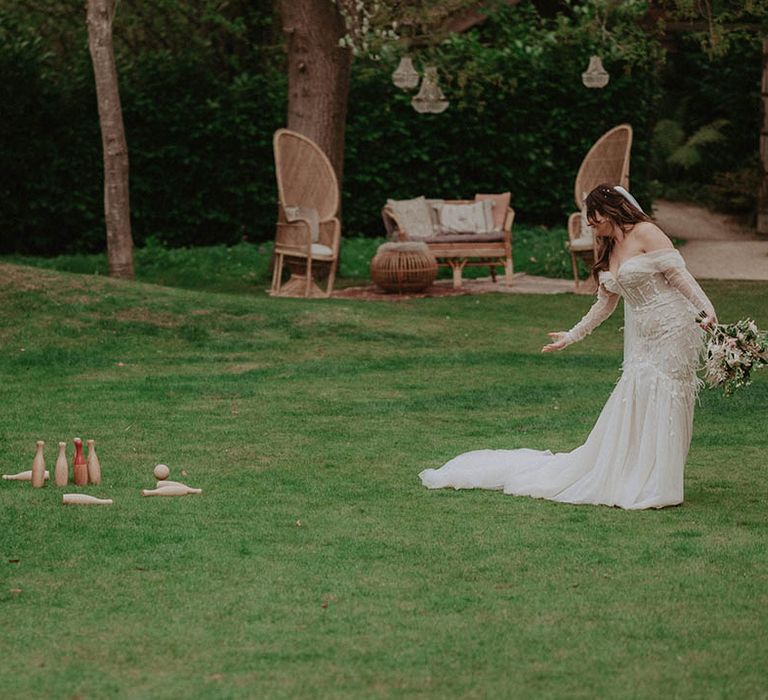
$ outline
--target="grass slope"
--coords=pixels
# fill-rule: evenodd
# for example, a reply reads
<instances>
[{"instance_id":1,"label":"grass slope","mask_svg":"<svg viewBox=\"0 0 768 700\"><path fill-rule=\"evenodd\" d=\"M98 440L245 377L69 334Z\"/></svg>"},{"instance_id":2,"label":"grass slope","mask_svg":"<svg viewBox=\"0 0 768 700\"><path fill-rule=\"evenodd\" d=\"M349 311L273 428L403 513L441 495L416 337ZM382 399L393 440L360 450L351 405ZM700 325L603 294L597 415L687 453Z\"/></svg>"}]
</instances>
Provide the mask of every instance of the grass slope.
<instances>
[{"instance_id":1,"label":"grass slope","mask_svg":"<svg viewBox=\"0 0 768 700\"><path fill-rule=\"evenodd\" d=\"M104 485L79 490L115 499L112 507L61 507L61 489L0 481L0 656L0 687L8 698L583 697L756 697L765 693L768 505L764 497L768 376L731 400L705 393L697 413L683 507L649 512L570 506L486 492L430 492L420 487L416 474L470 448L526 446L566 450L583 442L616 379L621 359L620 313L583 343L555 356L539 354L547 330L566 328L587 309L584 297L492 295L391 303L287 300L183 290L0 264L0 472L29 469L36 439L44 439L51 471L56 441L95 437L104 471ZM767 327L768 286L750 283L706 284L724 320L753 314ZM173 477L204 489L203 497L142 499L156 462L169 463Z\"/></svg>"},{"instance_id":2,"label":"grass slope","mask_svg":"<svg viewBox=\"0 0 768 700\"><path fill-rule=\"evenodd\" d=\"M163 246L155 239L150 238L143 247L134 250L134 262L137 279L143 282L192 289L204 288L209 291L250 294L259 293L271 282L270 264L272 252L272 242L256 244L244 242L234 246L220 245L170 249ZM565 229L515 226L513 244L514 269L519 272L570 279L572 275L571 259L565 247L567 236ZM385 238L345 237L342 242L340 262L336 286L370 285L370 262ZM4 262L78 273L108 275L107 254L83 254L79 253L48 258L10 255L0 257L0 262ZM489 276L489 267L465 267L464 278ZM439 273L442 278L451 278L451 270L442 266ZM579 262L582 278L587 275L586 268Z\"/></svg>"}]
</instances>

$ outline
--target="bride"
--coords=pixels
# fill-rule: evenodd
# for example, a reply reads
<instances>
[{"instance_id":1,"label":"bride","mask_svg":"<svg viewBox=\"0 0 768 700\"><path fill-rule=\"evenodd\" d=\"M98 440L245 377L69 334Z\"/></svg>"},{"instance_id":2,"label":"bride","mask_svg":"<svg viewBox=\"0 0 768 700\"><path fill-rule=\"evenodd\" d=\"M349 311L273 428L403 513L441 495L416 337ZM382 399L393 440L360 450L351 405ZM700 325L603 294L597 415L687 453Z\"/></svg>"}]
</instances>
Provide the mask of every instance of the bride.
<instances>
[{"instance_id":1,"label":"bride","mask_svg":"<svg viewBox=\"0 0 768 700\"><path fill-rule=\"evenodd\" d=\"M601 504L629 509L659 508L683 502L683 473L690 442L697 383L696 372L704 336L695 319L702 313L702 328L716 323L715 310L664 233L653 223L626 189L601 184L586 197L586 215L599 244L593 274L598 285L597 299L587 314L570 331L549 333L551 341L541 352L556 352L586 337L615 310L620 297L624 298L625 318L624 361L620 378L585 443L567 454L528 449L471 451L454 458L438 469L427 469L419 475L426 488L482 488L570 503Z\"/></svg>"}]
</instances>

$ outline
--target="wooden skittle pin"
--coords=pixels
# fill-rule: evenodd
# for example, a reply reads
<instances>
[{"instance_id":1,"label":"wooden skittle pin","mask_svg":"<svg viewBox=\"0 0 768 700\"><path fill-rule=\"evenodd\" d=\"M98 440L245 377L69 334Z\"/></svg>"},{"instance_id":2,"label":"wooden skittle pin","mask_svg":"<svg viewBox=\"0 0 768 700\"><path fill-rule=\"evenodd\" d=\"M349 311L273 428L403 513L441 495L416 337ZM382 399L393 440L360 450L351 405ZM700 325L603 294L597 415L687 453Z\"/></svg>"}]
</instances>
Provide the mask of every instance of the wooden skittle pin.
<instances>
[{"instance_id":1,"label":"wooden skittle pin","mask_svg":"<svg viewBox=\"0 0 768 700\"><path fill-rule=\"evenodd\" d=\"M97 485L101 483L101 465L94 446L95 442L92 438L87 440L88 452L87 465L88 483Z\"/></svg>"},{"instance_id":2,"label":"wooden skittle pin","mask_svg":"<svg viewBox=\"0 0 768 700\"><path fill-rule=\"evenodd\" d=\"M170 485L152 490L143 489L141 492L142 496L184 496L192 494L202 494L202 489L195 489L181 484L179 485Z\"/></svg>"},{"instance_id":3,"label":"wooden skittle pin","mask_svg":"<svg viewBox=\"0 0 768 700\"><path fill-rule=\"evenodd\" d=\"M112 499L103 499L85 494L63 494L63 505L112 505Z\"/></svg>"},{"instance_id":4,"label":"wooden skittle pin","mask_svg":"<svg viewBox=\"0 0 768 700\"><path fill-rule=\"evenodd\" d=\"M58 445L59 451L55 465L54 474L55 482L56 486L66 486L68 482L69 471L69 467L66 455L66 442L59 442Z\"/></svg>"},{"instance_id":5,"label":"wooden skittle pin","mask_svg":"<svg viewBox=\"0 0 768 700\"><path fill-rule=\"evenodd\" d=\"M30 481L32 480L32 470L27 470L14 474L5 474L1 476L5 480ZM50 477L50 473L46 470L44 473L44 479L48 480Z\"/></svg>"},{"instance_id":6,"label":"wooden skittle pin","mask_svg":"<svg viewBox=\"0 0 768 700\"><path fill-rule=\"evenodd\" d=\"M43 452L44 445L44 441L38 439L37 444L37 451L31 468L32 476L31 481L33 487L38 488L43 487L45 480L45 464Z\"/></svg>"},{"instance_id":7,"label":"wooden skittle pin","mask_svg":"<svg viewBox=\"0 0 768 700\"><path fill-rule=\"evenodd\" d=\"M167 480L165 481L156 481L156 489L162 488L166 488L170 486L177 486L187 488L191 488L182 482Z\"/></svg>"}]
</instances>

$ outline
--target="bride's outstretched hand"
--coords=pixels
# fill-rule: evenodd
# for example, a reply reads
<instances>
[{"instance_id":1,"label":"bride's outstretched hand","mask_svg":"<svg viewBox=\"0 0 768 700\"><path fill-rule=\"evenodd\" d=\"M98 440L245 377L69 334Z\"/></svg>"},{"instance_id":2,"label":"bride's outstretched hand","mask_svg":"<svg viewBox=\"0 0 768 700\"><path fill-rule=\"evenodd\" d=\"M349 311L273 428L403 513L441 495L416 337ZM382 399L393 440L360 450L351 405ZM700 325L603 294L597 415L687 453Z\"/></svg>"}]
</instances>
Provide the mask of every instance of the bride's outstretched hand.
<instances>
[{"instance_id":1,"label":"bride's outstretched hand","mask_svg":"<svg viewBox=\"0 0 768 700\"><path fill-rule=\"evenodd\" d=\"M717 318L714 314L705 316L703 312L700 315L700 319L699 324L702 328L706 330L712 328L718 324Z\"/></svg>"},{"instance_id":2,"label":"bride's outstretched hand","mask_svg":"<svg viewBox=\"0 0 768 700\"><path fill-rule=\"evenodd\" d=\"M543 346L541 352L551 352L560 350L567 346L566 338L567 332L551 332L547 335L554 340L547 345Z\"/></svg>"}]
</instances>

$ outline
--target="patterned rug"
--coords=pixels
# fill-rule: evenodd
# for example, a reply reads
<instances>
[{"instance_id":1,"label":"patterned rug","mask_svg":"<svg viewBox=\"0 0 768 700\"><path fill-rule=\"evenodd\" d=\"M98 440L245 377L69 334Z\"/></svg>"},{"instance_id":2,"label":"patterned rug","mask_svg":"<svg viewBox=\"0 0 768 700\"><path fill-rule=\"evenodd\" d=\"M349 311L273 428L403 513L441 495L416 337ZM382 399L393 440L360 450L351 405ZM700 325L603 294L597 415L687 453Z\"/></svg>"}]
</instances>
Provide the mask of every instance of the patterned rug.
<instances>
[{"instance_id":1,"label":"patterned rug","mask_svg":"<svg viewBox=\"0 0 768 700\"><path fill-rule=\"evenodd\" d=\"M454 289L452 280L438 280L424 292L402 294L388 293L373 285L346 288L334 290L332 294L333 298L347 298L369 300L400 301L419 298L471 295L491 293L530 294L548 294L575 293L573 280L557 279L528 275L524 273L515 273L512 286L505 285L501 277L494 283L491 278L465 279L460 289ZM594 293L585 282L580 286L579 293Z\"/></svg>"}]
</instances>

